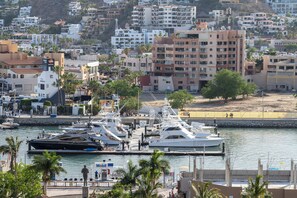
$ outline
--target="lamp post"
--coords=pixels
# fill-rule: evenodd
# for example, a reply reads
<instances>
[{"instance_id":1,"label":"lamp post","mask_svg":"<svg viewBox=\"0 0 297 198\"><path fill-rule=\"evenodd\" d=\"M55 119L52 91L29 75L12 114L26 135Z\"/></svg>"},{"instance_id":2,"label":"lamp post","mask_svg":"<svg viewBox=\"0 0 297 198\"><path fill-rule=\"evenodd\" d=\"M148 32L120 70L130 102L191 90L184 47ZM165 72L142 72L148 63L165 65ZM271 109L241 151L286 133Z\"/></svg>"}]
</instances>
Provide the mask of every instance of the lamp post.
<instances>
[{"instance_id":1,"label":"lamp post","mask_svg":"<svg viewBox=\"0 0 297 198\"><path fill-rule=\"evenodd\" d=\"M262 109L262 119L264 119L264 107L263 98L264 94L262 90L261 92L261 96L262 100L261 99Z\"/></svg>"}]
</instances>

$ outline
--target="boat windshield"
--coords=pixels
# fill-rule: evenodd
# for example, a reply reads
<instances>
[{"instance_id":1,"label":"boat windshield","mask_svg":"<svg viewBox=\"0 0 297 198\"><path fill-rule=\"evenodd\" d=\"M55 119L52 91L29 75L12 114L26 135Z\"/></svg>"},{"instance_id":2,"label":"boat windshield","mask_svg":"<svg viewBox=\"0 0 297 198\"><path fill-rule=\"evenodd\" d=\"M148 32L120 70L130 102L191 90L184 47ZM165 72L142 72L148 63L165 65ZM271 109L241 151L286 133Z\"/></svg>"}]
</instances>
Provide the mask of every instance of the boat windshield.
<instances>
[{"instance_id":1,"label":"boat windshield","mask_svg":"<svg viewBox=\"0 0 297 198\"><path fill-rule=\"evenodd\" d=\"M185 137L181 135L171 135L165 138L166 139L184 139Z\"/></svg>"},{"instance_id":2,"label":"boat windshield","mask_svg":"<svg viewBox=\"0 0 297 198\"><path fill-rule=\"evenodd\" d=\"M169 127L164 130L165 131L172 131L181 130L181 128L179 127Z\"/></svg>"}]
</instances>

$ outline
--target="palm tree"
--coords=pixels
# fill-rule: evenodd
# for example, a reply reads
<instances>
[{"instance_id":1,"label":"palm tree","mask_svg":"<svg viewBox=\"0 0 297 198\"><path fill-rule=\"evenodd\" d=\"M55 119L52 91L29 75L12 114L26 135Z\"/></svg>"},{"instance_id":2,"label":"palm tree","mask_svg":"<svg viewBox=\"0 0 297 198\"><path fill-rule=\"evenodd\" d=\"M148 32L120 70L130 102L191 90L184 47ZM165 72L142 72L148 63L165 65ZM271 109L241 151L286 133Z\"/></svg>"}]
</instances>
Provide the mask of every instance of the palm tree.
<instances>
[{"instance_id":1,"label":"palm tree","mask_svg":"<svg viewBox=\"0 0 297 198\"><path fill-rule=\"evenodd\" d=\"M154 186L161 175L162 173L165 174L165 172L169 170L170 166L168 161L167 160L159 159L165 154L159 150L154 150L154 151L150 159L149 160L145 160L143 159L139 161L139 166L140 164L142 174L144 174L147 172L149 172L148 176L150 176L151 181L151 185Z\"/></svg>"},{"instance_id":2,"label":"palm tree","mask_svg":"<svg viewBox=\"0 0 297 198\"><path fill-rule=\"evenodd\" d=\"M141 178L138 178L137 181L138 186L138 190L135 192L133 197L138 198L157 198L158 196L158 194L157 189L162 187L162 184L158 182L156 182L152 184L151 181L152 176L150 172L146 172L142 174Z\"/></svg>"},{"instance_id":3,"label":"palm tree","mask_svg":"<svg viewBox=\"0 0 297 198\"><path fill-rule=\"evenodd\" d=\"M210 190L210 182L204 183L202 183L192 182L191 188L192 186L193 193L192 197L195 198L223 198L223 196L218 189L214 188L211 188Z\"/></svg>"},{"instance_id":4,"label":"palm tree","mask_svg":"<svg viewBox=\"0 0 297 198\"><path fill-rule=\"evenodd\" d=\"M50 176L54 174L55 174L59 175L62 172L66 172L63 167L59 166L59 161L60 161L62 157L58 155L55 154L57 153L50 153L47 151L46 151L41 155L34 156L34 158L32 162L32 166L30 168L38 172L42 173L43 188L43 192L45 196L47 193L47 184L50 180Z\"/></svg>"},{"instance_id":5,"label":"palm tree","mask_svg":"<svg viewBox=\"0 0 297 198\"><path fill-rule=\"evenodd\" d=\"M133 165L133 162L130 160L129 159L127 170L121 168L117 170L116 169L116 173L123 176L123 177L120 182L123 185L125 185L129 187L131 198L132 196L132 189L136 184L137 179L140 175L140 171L137 166L138 165Z\"/></svg>"},{"instance_id":6,"label":"palm tree","mask_svg":"<svg viewBox=\"0 0 297 198\"><path fill-rule=\"evenodd\" d=\"M10 169L11 171L15 171L15 169L17 162L17 155L19 151L21 145L23 141L19 141L18 138L18 137L13 138L12 136L10 137L8 137L5 139L7 143L7 145L4 145L0 146L0 153L4 154L8 154L10 157Z\"/></svg>"},{"instance_id":7,"label":"palm tree","mask_svg":"<svg viewBox=\"0 0 297 198\"><path fill-rule=\"evenodd\" d=\"M243 194L245 198L263 198L267 195L269 195L268 190L267 192L266 186L269 184L266 182L261 182L262 176L258 174L254 182L252 178L249 178L248 182L248 186L249 187L245 188L245 192Z\"/></svg>"}]
</instances>

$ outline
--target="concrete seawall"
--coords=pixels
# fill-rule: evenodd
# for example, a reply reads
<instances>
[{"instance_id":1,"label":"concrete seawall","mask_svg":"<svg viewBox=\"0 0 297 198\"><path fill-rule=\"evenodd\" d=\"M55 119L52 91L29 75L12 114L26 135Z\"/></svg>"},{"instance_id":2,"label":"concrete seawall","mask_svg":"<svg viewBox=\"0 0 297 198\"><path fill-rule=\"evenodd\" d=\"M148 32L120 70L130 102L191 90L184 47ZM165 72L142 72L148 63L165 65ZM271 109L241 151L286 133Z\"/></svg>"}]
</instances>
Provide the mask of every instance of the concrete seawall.
<instances>
[{"instance_id":1,"label":"concrete seawall","mask_svg":"<svg viewBox=\"0 0 297 198\"><path fill-rule=\"evenodd\" d=\"M297 119L252 119L248 120L244 119L231 119L233 118L225 119L216 119L218 120L210 119L185 118L187 119L184 119L190 122L196 121L194 122L201 122L207 125L212 125L216 124L222 128L297 128ZM81 117L83 118L78 117L70 116L72 117L66 116L58 116L57 118L53 118L40 116L31 118L29 117L23 117L15 118L16 122L23 126L49 126L66 125L70 125L74 122L81 120L87 121L90 119L87 117ZM147 117L125 117L121 120L126 124L130 124L135 122L138 124L141 120L149 122ZM99 117L91 119L100 119Z\"/></svg>"},{"instance_id":2,"label":"concrete seawall","mask_svg":"<svg viewBox=\"0 0 297 198\"><path fill-rule=\"evenodd\" d=\"M212 119L197 119L194 118L190 119L186 119L190 122L194 121L199 122L205 123L207 125L212 125L217 124L218 127L227 128L297 128L297 120L295 119L248 119L250 120L244 119L231 119L233 118L225 119L216 119L218 120Z\"/></svg>"}]
</instances>

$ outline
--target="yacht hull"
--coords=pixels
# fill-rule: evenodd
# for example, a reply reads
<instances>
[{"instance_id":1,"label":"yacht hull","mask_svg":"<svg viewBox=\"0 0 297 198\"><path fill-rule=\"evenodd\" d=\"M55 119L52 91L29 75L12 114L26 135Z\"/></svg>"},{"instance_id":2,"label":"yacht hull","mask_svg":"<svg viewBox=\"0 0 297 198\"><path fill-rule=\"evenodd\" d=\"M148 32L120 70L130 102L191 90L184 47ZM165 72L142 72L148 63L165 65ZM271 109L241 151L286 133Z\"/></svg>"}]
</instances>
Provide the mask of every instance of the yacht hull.
<instances>
[{"instance_id":1,"label":"yacht hull","mask_svg":"<svg viewBox=\"0 0 297 198\"><path fill-rule=\"evenodd\" d=\"M80 142L62 141L64 142L58 141L39 140L32 140L28 142L30 145L36 149L40 149L59 150L85 150L89 149L96 150L103 150L102 146L99 144L94 143L90 142L91 143Z\"/></svg>"},{"instance_id":2,"label":"yacht hull","mask_svg":"<svg viewBox=\"0 0 297 198\"><path fill-rule=\"evenodd\" d=\"M177 141L171 140L155 140L149 141L149 147L168 147L185 148L189 148L208 147L213 147L220 146L223 141L222 139L202 139L200 140L182 140L184 141L176 140Z\"/></svg>"}]
</instances>

